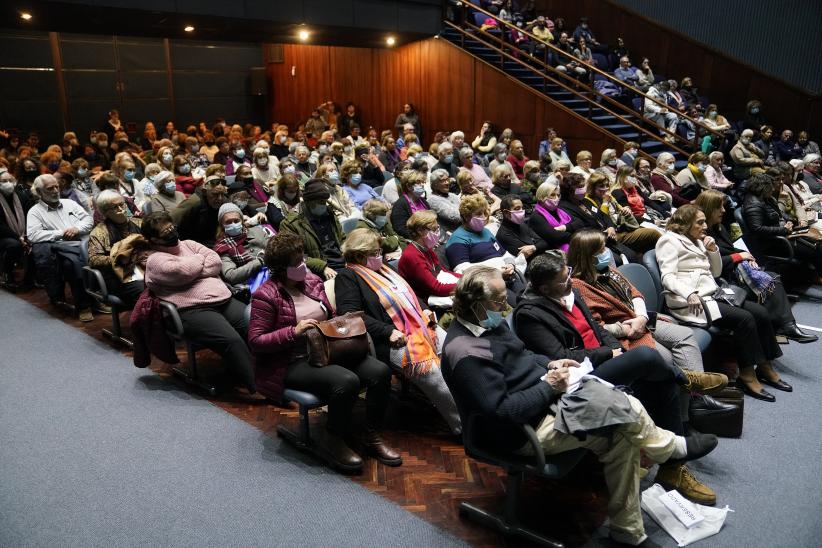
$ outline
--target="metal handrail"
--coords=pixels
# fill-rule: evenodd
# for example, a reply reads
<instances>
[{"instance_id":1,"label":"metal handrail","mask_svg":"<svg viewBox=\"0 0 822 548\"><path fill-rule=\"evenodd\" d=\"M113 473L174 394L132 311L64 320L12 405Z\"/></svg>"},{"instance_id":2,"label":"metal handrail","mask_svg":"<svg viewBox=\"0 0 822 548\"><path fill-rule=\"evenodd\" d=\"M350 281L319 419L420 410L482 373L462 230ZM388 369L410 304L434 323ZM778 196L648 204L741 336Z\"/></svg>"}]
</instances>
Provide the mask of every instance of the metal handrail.
<instances>
[{"instance_id":1,"label":"metal handrail","mask_svg":"<svg viewBox=\"0 0 822 548\"><path fill-rule=\"evenodd\" d=\"M466 2L457 2L457 7L461 7L464 15L467 11L476 11L488 16L494 20L499 24L503 25L509 29L525 35L555 52L563 56L568 56L569 54L554 45L544 41L526 30L503 20L478 5ZM585 67L591 72L597 73L618 86L629 90L662 107L667 109L671 108L666 104L646 95L646 93L631 85L598 68L579 59L575 59L575 61ZM704 131L718 136L723 137L722 133L715 130L701 123L697 120L681 112L677 112L677 116L691 122L697 127ZM675 134L671 134L682 140L686 140ZM591 85L592 92L596 92ZM666 130L663 129L667 133L671 133ZM597 95L602 96L598 92Z\"/></svg>"}]
</instances>

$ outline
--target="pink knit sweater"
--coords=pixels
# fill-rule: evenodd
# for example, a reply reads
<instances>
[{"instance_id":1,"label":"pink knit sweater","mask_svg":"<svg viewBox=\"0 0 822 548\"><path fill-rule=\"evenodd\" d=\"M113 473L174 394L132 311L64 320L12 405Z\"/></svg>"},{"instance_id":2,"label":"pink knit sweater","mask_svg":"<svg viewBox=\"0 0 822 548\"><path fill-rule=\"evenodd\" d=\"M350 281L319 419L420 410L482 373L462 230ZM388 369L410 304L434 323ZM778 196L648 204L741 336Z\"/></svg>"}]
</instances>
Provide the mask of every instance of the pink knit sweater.
<instances>
[{"instance_id":1,"label":"pink knit sweater","mask_svg":"<svg viewBox=\"0 0 822 548\"><path fill-rule=\"evenodd\" d=\"M220 277L222 265L219 255L212 250L192 240L180 241L178 248L170 248L166 251L156 251L150 255L146 263L145 282L148 288L160 299L171 302L179 308L184 308L222 302L231 297L231 292Z\"/></svg>"}]
</instances>

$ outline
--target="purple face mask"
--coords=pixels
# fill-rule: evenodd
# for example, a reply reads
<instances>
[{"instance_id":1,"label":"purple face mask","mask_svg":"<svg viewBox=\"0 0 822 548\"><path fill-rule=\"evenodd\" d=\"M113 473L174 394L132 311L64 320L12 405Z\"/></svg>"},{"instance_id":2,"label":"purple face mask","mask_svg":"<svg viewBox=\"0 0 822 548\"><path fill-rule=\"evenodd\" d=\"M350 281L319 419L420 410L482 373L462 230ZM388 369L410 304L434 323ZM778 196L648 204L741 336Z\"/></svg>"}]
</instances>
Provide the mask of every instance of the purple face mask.
<instances>
[{"instance_id":1,"label":"purple face mask","mask_svg":"<svg viewBox=\"0 0 822 548\"><path fill-rule=\"evenodd\" d=\"M375 256L369 256L367 260L367 267L374 271L379 271L383 265L383 261L382 256L373 257Z\"/></svg>"},{"instance_id":2,"label":"purple face mask","mask_svg":"<svg viewBox=\"0 0 822 548\"><path fill-rule=\"evenodd\" d=\"M584 187L579 187L574 190L575 195L579 198L583 198L586 194L586 188Z\"/></svg>"},{"instance_id":3,"label":"purple face mask","mask_svg":"<svg viewBox=\"0 0 822 548\"><path fill-rule=\"evenodd\" d=\"M482 231L485 226L486 220L484 216L473 216L469 222L469 229L474 232L478 233Z\"/></svg>"},{"instance_id":4,"label":"purple face mask","mask_svg":"<svg viewBox=\"0 0 822 548\"><path fill-rule=\"evenodd\" d=\"M510 213L512 222L520 226L523 222L525 217L525 210L519 210L517 211L511 211Z\"/></svg>"},{"instance_id":5,"label":"purple face mask","mask_svg":"<svg viewBox=\"0 0 822 548\"><path fill-rule=\"evenodd\" d=\"M305 262L302 262L301 264L295 267L287 266L286 273L286 277L290 280L297 282L302 282L306 278L307 272L307 268Z\"/></svg>"},{"instance_id":6,"label":"purple face mask","mask_svg":"<svg viewBox=\"0 0 822 548\"><path fill-rule=\"evenodd\" d=\"M437 231L433 232L428 232L424 238L424 243L428 249L432 250L436 247L439 242L440 233L438 229Z\"/></svg>"},{"instance_id":7,"label":"purple face mask","mask_svg":"<svg viewBox=\"0 0 822 548\"><path fill-rule=\"evenodd\" d=\"M546 198L543 202L543 204L545 208L553 211L554 210L558 207L559 200L558 199Z\"/></svg>"}]
</instances>

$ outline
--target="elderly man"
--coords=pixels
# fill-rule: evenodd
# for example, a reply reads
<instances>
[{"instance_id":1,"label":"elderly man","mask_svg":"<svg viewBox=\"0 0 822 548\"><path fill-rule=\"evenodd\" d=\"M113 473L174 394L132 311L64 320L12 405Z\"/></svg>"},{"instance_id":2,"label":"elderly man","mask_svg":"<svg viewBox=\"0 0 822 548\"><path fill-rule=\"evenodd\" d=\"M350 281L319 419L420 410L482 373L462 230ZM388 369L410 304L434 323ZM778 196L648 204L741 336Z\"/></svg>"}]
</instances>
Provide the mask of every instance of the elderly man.
<instances>
[{"instance_id":1,"label":"elderly man","mask_svg":"<svg viewBox=\"0 0 822 548\"><path fill-rule=\"evenodd\" d=\"M615 69L614 74L616 78L625 82L633 86L637 84L638 77L636 73L636 68L631 67L630 60L627 56L624 56L619 59L619 66Z\"/></svg>"},{"instance_id":2,"label":"elderly man","mask_svg":"<svg viewBox=\"0 0 822 548\"><path fill-rule=\"evenodd\" d=\"M221 170L222 166L212 164L207 170L207 175L204 183L188 198L183 201L171 212L172 218L179 230L181 238L194 240L210 248L215 242L218 224L217 215L220 206L228 201L227 195L228 191L225 178L225 172Z\"/></svg>"},{"instance_id":3,"label":"elderly man","mask_svg":"<svg viewBox=\"0 0 822 548\"><path fill-rule=\"evenodd\" d=\"M400 149L406 148L407 144L405 139L407 135L415 134L415 126L411 123L405 123L402 127L402 135L398 138L396 142L396 146ZM419 134L417 137L420 138Z\"/></svg>"},{"instance_id":4,"label":"elderly man","mask_svg":"<svg viewBox=\"0 0 822 548\"><path fill-rule=\"evenodd\" d=\"M295 165L296 170L304 174L307 178L311 178L316 170L316 163L310 162L310 150L304 145L298 145L294 151Z\"/></svg>"},{"instance_id":5,"label":"elderly man","mask_svg":"<svg viewBox=\"0 0 822 548\"><path fill-rule=\"evenodd\" d=\"M648 89L645 100L643 102L643 112L646 119L663 128L667 129L668 133L664 133L664 140L671 143L674 139L673 134L675 134L679 120L678 116L667 108L667 101L666 97L670 88L667 81L662 81L655 84Z\"/></svg>"},{"instance_id":6,"label":"elderly man","mask_svg":"<svg viewBox=\"0 0 822 548\"><path fill-rule=\"evenodd\" d=\"M655 462L701 458L716 446L716 436L696 435L685 438L656 426L638 400L621 392L601 387L609 402L625 411L625 419L610 427L610 438L588 432L583 440L555 429L556 406L567 389L570 369L580 365L569 359L550 361L547 357L530 352L505 323L502 314L508 310L505 282L497 268L475 267L466 272L457 284L454 300L455 321L451 323L444 343L441 366L443 376L454 398L464 425L474 415L478 415L482 425L479 443L515 454L525 452L529 447L526 436L515 424L526 424L534 427L545 454L555 454L583 447L595 453L603 464L605 478L610 494L608 506L611 537L620 542L636 545L646 540L639 501L640 453ZM587 380L579 390L587 390L594 380Z\"/></svg>"},{"instance_id":7,"label":"elderly man","mask_svg":"<svg viewBox=\"0 0 822 548\"><path fill-rule=\"evenodd\" d=\"M448 141L441 143L437 149L438 162L431 168L431 172L437 169L444 169L449 173L449 177L456 177L459 170L458 165L454 163L454 146Z\"/></svg>"},{"instance_id":8,"label":"elderly man","mask_svg":"<svg viewBox=\"0 0 822 548\"><path fill-rule=\"evenodd\" d=\"M754 131L750 129L746 129L742 131L739 141L732 148L729 154L733 163L733 174L737 181L743 181L747 179L754 173L759 172L763 172L765 164L762 151L753 143Z\"/></svg>"},{"instance_id":9,"label":"elderly man","mask_svg":"<svg viewBox=\"0 0 822 548\"><path fill-rule=\"evenodd\" d=\"M511 141L510 153L506 160L513 168L514 173L518 180L524 180L524 169L525 163L529 161L529 159L524 153L524 148L522 142L518 140Z\"/></svg>"},{"instance_id":10,"label":"elderly man","mask_svg":"<svg viewBox=\"0 0 822 548\"><path fill-rule=\"evenodd\" d=\"M74 201L60 198L59 183L55 177L48 174L37 176L32 186L32 192L41 200L31 208L27 215L27 239L31 244L37 273L53 305L64 306L64 287L67 280L71 285L73 299L81 321L86 322L92 321L93 317L82 279L82 268L87 262L85 243L93 224L92 217Z\"/></svg>"}]
</instances>

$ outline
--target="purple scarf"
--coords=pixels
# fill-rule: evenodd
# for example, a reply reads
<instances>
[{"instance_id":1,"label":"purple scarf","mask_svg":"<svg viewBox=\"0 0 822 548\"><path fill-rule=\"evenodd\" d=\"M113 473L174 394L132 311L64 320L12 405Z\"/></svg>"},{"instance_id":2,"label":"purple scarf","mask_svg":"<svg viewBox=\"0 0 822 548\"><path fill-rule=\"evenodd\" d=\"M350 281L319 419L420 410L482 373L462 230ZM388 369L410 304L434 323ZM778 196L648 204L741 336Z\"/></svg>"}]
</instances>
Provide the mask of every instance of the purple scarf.
<instances>
[{"instance_id":1,"label":"purple scarf","mask_svg":"<svg viewBox=\"0 0 822 548\"><path fill-rule=\"evenodd\" d=\"M572 220L570 216L560 208L555 209L558 217L558 221L550 211L545 208L540 204L535 205L535 211L540 213L553 228L562 225L567 225ZM566 243L559 246L559 249L567 253L570 245Z\"/></svg>"}]
</instances>

